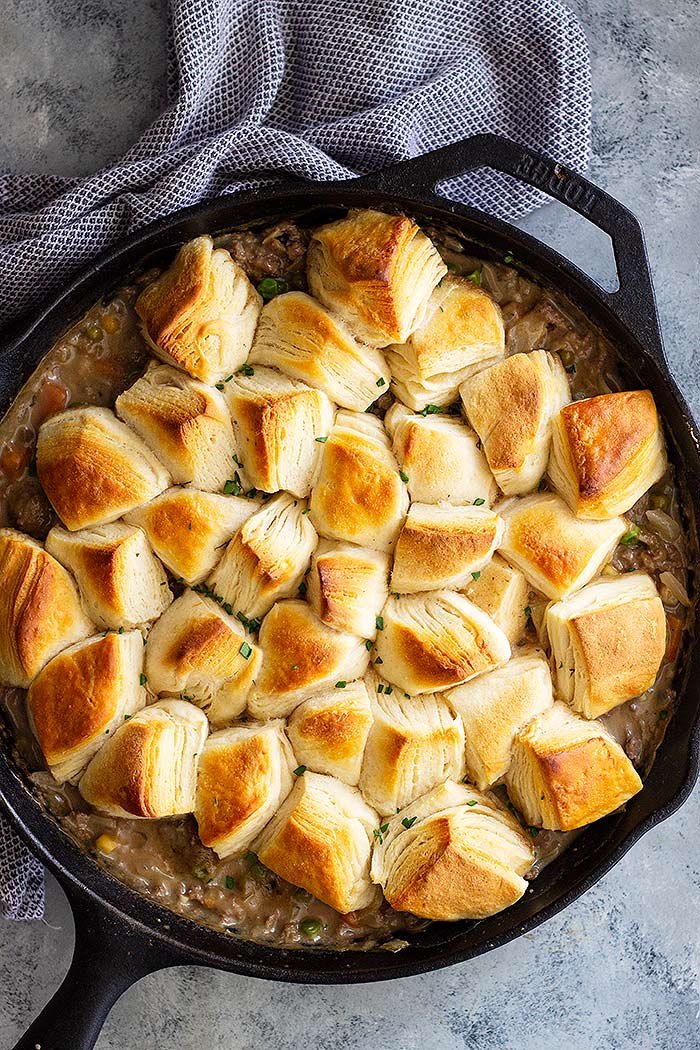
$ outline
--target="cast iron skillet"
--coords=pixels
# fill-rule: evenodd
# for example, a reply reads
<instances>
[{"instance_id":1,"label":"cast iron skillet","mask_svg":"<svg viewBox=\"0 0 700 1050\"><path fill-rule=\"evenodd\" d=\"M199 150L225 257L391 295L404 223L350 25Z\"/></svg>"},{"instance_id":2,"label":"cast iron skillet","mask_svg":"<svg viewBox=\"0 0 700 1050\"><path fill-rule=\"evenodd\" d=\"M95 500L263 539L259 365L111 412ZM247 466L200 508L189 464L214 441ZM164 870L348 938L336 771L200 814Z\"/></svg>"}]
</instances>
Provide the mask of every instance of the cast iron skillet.
<instances>
[{"instance_id":1,"label":"cast iron skillet","mask_svg":"<svg viewBox=\"0 0 700 1050\"><path fill-rule=\"evenodd\" d=\"M665 425L680 484L685 493L686 525L693 564L698 563L694 501L700 491L700 434L668 369L664 354L646 252L639 223L627 209L577 174L539 154L492 135L480 135L362 178L327 184L301 182L193 207L145 228L94 263L0 355L0 408L7 408L24 378L60 334L113 285L151 256L169 258L180 242L204 232L216 232L256 220L270 221L316 208L321 219L348 205L405 210L421 221L446 222L480 245L485 257L501 258L511 250L521 271L559 289L605 331L620 353L620 365L630 386L643 385L652 389ZM76 919L75 955L64 983L15 1050L91 1050L109 1008L129 985L153 970L179 964L202 964L260 978L317 984L376 981L421 973L472 958L527 932L567 906L618 862L639 837L673 812L686 800L698 775L700 699L700 650L692 651L687 640L677 687L681 699L643 791L621 812L591 826L573 846L539 876L521 902L493 918L477 923L434 924L411 939L411 945L395 955L384 950L342 952L302 949L290 951L243 941L172 914L113 879L73 844L39 806L8 757L0 752L0 801L29 846L58 879L68 896ZM609 294L558 253L516 228L437 195L439 182L482 167L497 169L539 188L591 220L612 238L621 287Z\"/></svg>"}]
</instances>

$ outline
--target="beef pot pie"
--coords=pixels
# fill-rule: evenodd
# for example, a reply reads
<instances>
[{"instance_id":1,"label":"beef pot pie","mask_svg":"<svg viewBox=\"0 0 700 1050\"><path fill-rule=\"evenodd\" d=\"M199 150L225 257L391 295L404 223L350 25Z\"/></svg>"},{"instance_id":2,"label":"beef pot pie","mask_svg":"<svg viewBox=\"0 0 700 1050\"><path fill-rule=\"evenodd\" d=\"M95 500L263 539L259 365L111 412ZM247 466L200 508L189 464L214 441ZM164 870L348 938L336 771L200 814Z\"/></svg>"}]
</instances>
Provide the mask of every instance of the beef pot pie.
<instances>
[{"instance_id":1,"label":"beef pot pie","mask_svg":"<svg viewBox=\"0 0 700 1050\"><path fill-rule=\"evenodd\" d=\"M673 673L686 611L680 505L651 393L621 389L611 348L578 314L501 262L478 259L401 215L359 210L298 236L295 266L260 281L253 249L275 242L280 268L286 254L275 230L195 239L161 272L148 271L95 308L49 353L0 426L0 675L3 705L23 767L65 831L117 876L173 910L243 937L284 946L399 946L428 920L482 919L516 903L536 875L583 827L612 813L641 789L673 704Z\"/></svg>"}]
</instances>

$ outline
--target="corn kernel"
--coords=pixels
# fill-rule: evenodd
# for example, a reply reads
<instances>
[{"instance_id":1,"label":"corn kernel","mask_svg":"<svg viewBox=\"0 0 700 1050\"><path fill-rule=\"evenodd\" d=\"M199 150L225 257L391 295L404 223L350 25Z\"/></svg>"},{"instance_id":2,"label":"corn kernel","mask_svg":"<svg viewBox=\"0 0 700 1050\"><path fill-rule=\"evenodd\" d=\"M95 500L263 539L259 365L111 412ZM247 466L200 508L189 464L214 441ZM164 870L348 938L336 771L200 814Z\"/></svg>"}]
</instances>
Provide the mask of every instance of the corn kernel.
<instances>
[{"instance_id":1,"label":"corn kernel","mask_svg":"<svg viewBox=\"0 0 700 1050\"><path fill-rule=\"evenodd\" d=\"M112 836L106 833L101 835L96 839L95 846L100 852L108 854L112 852L118 845L118 841Z\"/></svg>"}]
</instances>

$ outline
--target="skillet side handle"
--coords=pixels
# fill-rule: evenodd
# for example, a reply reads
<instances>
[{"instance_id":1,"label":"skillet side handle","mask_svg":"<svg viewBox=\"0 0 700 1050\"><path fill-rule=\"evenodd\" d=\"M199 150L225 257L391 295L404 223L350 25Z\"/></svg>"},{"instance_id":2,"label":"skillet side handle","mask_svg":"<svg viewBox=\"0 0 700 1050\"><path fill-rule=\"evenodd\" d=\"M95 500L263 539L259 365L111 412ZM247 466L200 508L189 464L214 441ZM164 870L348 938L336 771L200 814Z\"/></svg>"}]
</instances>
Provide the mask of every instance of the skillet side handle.
<instances>
[{"instance_id":1,"label":"skillet side handle","mask_svg":"<svg viewBox=\"0 0 700 1050\"><path fill-rule=\"evenodd\" d=\"M616 292L607 293L600 289L610 306L648 351L659 360L666 362L647 252L642 229L635 215L617 200L568 167L535 150L494 134L479 134L359 179L355 184L397 195L426 195L441 196L436 189L439 183L482 167L500 171L542 191L587 219L611 237L620 286Z\"/></svg>"},{"instance_id":2,"label":"skillet side handle","mask_svg":"<svg viewBox=\"0 0 700 1050\"><path fill-rule=\"evenodd\" d=\"M62 984L13 1049L20 1050L92 1050L111 1008L124 991L143 976L179 961L154 945L141 931L113 918L110 913L83 894L65 887L75 919L75 947L71 965Z\"/></svg>"}]
</instances>

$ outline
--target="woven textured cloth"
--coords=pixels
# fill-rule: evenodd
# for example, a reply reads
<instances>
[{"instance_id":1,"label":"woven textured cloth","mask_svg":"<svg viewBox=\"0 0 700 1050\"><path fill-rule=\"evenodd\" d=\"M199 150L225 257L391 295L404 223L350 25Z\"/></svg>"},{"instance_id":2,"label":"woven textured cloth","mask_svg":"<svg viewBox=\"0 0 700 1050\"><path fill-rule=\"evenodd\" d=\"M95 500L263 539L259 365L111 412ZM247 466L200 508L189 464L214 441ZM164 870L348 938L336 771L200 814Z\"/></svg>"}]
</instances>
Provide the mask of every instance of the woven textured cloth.
<instances>
[{"instance_id":1,"label":"woven textured cloth","mask_svg":"<svg viewBox=\"0 0 700 1050\"><path fill-rule=\"evenodd\" d=\"M541 150L581 172L587 166L590 130L590 69L584 32L572 13L554 0L170 0L169 107L117 163L85 178L0 173L0 321L19 315L61 287L67 278L122 236L176 209L224 194L272 184L281 174L329 181L372 171L481 131L496 132ZM467 202L503 218L518 218L544 202L541 193L490 170L454 179L443 189L455 200ZM34 863L0 823L0 911L18 918L41 914L40 880Z\"/></svg>"}]
</instances>

